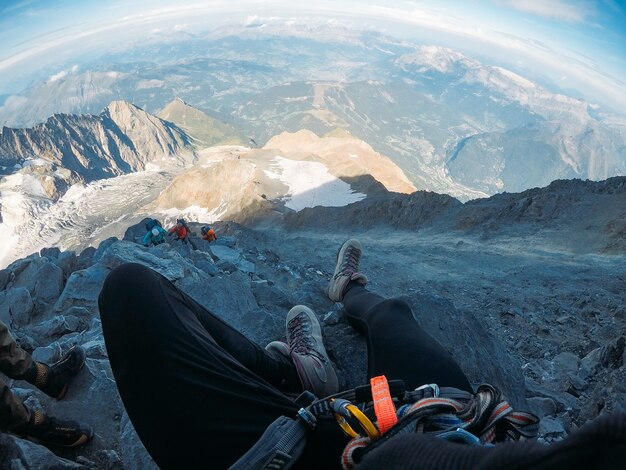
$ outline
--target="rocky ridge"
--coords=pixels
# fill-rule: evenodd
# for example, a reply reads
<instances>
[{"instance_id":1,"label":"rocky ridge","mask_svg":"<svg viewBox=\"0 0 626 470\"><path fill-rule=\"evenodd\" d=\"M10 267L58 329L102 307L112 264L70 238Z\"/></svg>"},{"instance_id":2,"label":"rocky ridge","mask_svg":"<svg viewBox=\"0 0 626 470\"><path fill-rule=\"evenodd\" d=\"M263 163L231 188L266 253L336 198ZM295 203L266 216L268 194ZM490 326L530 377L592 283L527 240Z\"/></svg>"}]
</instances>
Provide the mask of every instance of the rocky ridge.
<instances>
[{"instance_id":1,"label":"rocky ridge","mask_svg":"<svg viewBox=\"0 0 626 470\"><path fill-rule=\"evenodd\" d=\"M3 128L0 134L0 162L7 168L16 165L23 166L32 160L41 161L67 169L86 181L91 181L145 169L150 162L169 162L179 166L194 161L189 137L174 125L158 118L129 103L122 101L113 101L98 115L84 115L56 114L37 126L25 129Z\"/></svg>"},{"instance_id":2,"label":"rocky ridge","mask_svg":"<svg viewBox=\"0 0 626 470\"><path fill-rule=\"evenodd\" d=\"M195 249L175 243L148 249L135 243L145 233L142 222L128 229L121 240L111 238L78 254L50 248L15 262L0 272L0 319L9 325L20 342L38 360L53 362L74 344L81 344L88 350L88 362L63 401L55 402L18 380L12 389L32 407L93 424L97 437L87 447L54 453L9 434L0 434L0 460L15 468L155 468L134 433L117 394L106 355L97 308L97 296L107 272L124 262L139 262L159 272L259 344L284 337L284 318L291 306L301 303L314 308L325 328L329 352L346 388L365 381L365 346L361 337L350 327L340 306L329 301L324 293L338 245L349 235L357 235L366 247L362 268L370 278L370 289L386 296L402 296L413 308L417 321L453 353L473 383L489 382L500 387L516 407L529 409L542 417L540 436L543 441L558 440L600 413L626 409L626 392L623 287L626 276L623 244L603 255L604 240L578 254L563 241L562 233L575 238L576 222L589 214L601 212L586 234L603 240L603 230L623 223L624 177L601 182L568 181L514 195L506 194L464 205L447 196L419 192L408 196L394 194L369 205L367 199L344 208L315 208L284 216L286 230L277 225L249 227L227 222L215 223L220 242L210 245L194 236ZM473 224L458 223L473 213ZM537 228L551 226L559 230L540 232ZM623 228L612 233L623 242ZM198 233L200 224L191 224L192 231Z\"/></svg>"}]
</instances>

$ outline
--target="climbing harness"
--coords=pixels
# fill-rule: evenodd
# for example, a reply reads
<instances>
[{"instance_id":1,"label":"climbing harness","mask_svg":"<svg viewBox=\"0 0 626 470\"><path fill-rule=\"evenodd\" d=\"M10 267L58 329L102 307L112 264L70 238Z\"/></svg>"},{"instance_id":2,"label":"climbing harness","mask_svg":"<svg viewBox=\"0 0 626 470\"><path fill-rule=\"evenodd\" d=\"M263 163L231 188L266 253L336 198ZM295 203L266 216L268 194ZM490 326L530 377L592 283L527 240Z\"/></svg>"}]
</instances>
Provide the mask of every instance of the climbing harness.
<instances>
[{"instance_id":1,"label":"climbing harness","mask_svg":"<svg viewBox=\"0 0 626 470\"><path fill-rule=\"evenodd\" d=\"M294 464L302 453L305 445L307 432L315 427L319 419L335 419L345 434L351 438L344 450L341 460L344 469L351 469L368 453L397 436L413 433L427 433L449 441L475 445L487 445L508 440L521 440L535 437L538 431L539 418L530 413L514 411L507 401L503 399L499 390L488 384L480 385L475 394L451 387L440 387L435 384L427 384L407 392L404 382L400 380L387 380L383 375L371 379L369 384L317 400L310 392L303 393L295 402L302 406L294 420L283 416L270 425L258 442L232 466L230 470L255 469L288 469Z\"/></svg>"}]
</instances>

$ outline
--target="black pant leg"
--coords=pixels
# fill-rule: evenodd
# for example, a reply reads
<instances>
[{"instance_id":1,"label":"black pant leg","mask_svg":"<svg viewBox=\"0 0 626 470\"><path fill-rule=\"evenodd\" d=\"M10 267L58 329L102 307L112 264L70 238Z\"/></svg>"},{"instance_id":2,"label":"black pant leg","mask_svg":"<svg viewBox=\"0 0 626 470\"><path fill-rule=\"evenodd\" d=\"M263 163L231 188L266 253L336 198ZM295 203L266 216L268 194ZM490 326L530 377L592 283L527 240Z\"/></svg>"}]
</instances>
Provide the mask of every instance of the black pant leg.
<instances>
[{"instance_id":1,"label":"black pant leg","mask_svg":"<svg viewBox=\"0 0 626 470\"><path fill-rule=\"evenodd\" d=\"M472 388L466 376L453 358L441 345L418 325L408 304L399 299L386 299L370 292L360 284L351 283L345 294L343 302L349 320L354 327L366 336L368 351L368 378L384 374L389 379L403 379L408 387L412 388L429 383L436 383L440 386L449 386L472 392Z\"/></svg>"},{"instance_id":2,"label":"black pant leg","mask_svg":"<svg viewBox=\"0 0 626 470\"><path fill-rule=\"evenodd\" d=\"M264 380L244 366L218 344L201 323L188 299L162 276L140 265L128 264L115 269L107 278L99 298L99 305L109 358L124 405L144 445L161 468L226 468L252 446L270 423L280 415L294 416L297 408L290 400Z\"/></svg>"}]
</instances>

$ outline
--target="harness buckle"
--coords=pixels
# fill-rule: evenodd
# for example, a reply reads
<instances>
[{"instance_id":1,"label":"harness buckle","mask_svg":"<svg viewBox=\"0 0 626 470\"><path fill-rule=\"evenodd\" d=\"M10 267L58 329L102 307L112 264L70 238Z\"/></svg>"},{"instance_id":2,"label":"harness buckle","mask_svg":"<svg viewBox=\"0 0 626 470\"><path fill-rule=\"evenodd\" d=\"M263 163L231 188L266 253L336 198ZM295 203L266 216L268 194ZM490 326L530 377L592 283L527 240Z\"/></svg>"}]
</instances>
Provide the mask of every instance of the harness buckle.
<instances>
[{"instance_id":1,"label":"harness buckle","mask_svg":"<svg viewBox=\"0 0 626 470\"><path fill-rule=\"evenodd\" d=\"M422 397L426 396L425 395L425 391L429 389L433 390L432 391L432 397L439 397L440 393L440 389L438 385L434 383L430 383L432 384L427 384L420 386L415 389L414 388L414 392L422 392Z\"/></svg>"},{"instance_id":2,"label":"harness buckle","mask_svg":"<svg viewBox=\"0 0 626 470\"><path fill-rule=\"evenodd\" d=\"M297 413L297 414L309 427L314 428L315 428L317 421L316 417L311 412L304 408L300 408Z\"/></svg>"}]
</instances>

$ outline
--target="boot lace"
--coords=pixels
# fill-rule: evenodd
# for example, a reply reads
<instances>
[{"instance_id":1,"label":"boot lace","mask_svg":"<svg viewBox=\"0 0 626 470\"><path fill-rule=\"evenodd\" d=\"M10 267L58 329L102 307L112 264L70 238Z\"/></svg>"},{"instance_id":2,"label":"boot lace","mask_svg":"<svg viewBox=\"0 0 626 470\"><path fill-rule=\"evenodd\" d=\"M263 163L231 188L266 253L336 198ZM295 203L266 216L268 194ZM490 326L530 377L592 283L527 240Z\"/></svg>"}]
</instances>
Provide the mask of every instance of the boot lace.
<instances>
[{"instance_id":1,"label":"boot lace","mask_svg":"<svg viewBox=\"0 0 626 470\"><path fill-rule=\"evenodd\" d=\"M343 275L350 276L358 271L359 264L361 256L361 251L357 248L351 246L346 249L341 269L334 277L336 279Z\"/></svg>"},{"instance_id":2,"label":"boot lace","mask_svg":"<svg viewBox=\"0 0 626 470\"><path fill-rule=\"evenodd\" d=\"M310 322L305 314L301 313L292 319L288 324L288 328L290 336L290 342L289 346L292 352L300 354L311 355L316 357L326 364L326 358L315 349L311 333L311 326Z\"/></svg>"}]
</instances>

